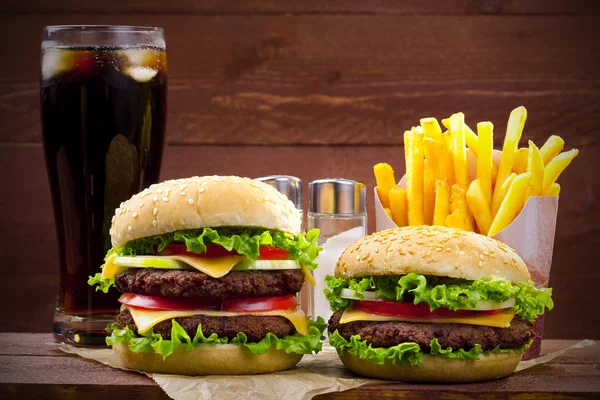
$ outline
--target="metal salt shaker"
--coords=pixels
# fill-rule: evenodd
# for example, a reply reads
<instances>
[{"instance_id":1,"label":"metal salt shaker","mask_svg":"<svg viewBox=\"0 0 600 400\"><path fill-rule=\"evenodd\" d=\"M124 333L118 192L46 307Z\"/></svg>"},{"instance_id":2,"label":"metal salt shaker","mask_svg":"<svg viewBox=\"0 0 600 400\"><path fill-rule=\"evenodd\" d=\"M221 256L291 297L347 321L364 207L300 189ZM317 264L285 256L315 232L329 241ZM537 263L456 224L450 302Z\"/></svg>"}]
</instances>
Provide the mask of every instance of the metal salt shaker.
<instances>
[{"instance_id":1,"label":"metal salt shaker","mask_svg":"<svg viewBox=\"0 0 600 400\"><path fill-rule=\"evenodd\" d=\"M322 179L309 182L308 217L308 229L320 228L319 243L321 246L329 239L344 232L348 245L366 235L367 231L366 196L366 186L362 183L350 179ZM312 273L317 283L314 292L312 317L320 316L327 320L331 314L329 303L325 298L323 291L326 287L324 280L326 275L333 275L335 264L338 257L319 257L319 267Z\"/></svg>"},{"instance_id":2,"label":"metal salt shaker","mask_svg":"<svg viewBox=\"0 0 600 400\"><path fill-rule=\"evenodd\" d=\"M303 220L303 193L302 180L294 176L282 175L274 175L270 176L256 178L254 179L268 184L276 189L281 193L287 196L292 201L299 212L302 220ZM300 304L300 308L307 314L311 312L313 307L312 303L313 299L313 287L308 283L306 281L300 293L296 296Z\"/></svg>"}]
</instances>

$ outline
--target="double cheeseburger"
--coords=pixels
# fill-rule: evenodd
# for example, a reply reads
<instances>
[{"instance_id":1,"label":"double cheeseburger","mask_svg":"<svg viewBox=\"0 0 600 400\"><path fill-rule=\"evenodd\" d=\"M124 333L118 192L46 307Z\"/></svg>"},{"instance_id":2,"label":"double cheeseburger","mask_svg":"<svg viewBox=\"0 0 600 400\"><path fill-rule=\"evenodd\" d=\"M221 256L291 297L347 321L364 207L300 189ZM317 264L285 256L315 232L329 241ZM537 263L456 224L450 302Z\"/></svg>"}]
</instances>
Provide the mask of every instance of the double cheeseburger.
<instances>
[{"instance_id":1,"label":"double cheeseburger","mask_svg":"<svg viewBox=\"0 0 600 400\"><path fill-rule=\"evenodd\" d=\"M495 379L512 373L534 338L533 323L538 315L553 307L550 289L535 289L525 264L515 251L499 241L475 233L437 226L392 228L366 237L347 248L340 257L335 268L335 276L326 276L326 295L334 312L328 326L330 344L335 348L346 367L358 374L372 377L405 381L444 382L469 382Z\"/></svg>"},{"instance_id":2,"label":"double cheeseburger","mask_svg":"<svg viewBox=\"0 0 600 400\"><path fill-rule=\"evenodd\" d=\"M112 334L107 339L127 367L141 371L192 375L215 374L255 374L283 370L293 367L304 355L320 351L325 322L308 320L293 296L301 290L305 279L313 280L309 270L316 267L315 260L320 249L316 244L318 230L301 234L301 218L293 203L269 185L246 178L213 176L173 180L154 185L121 204L115 213L110 231L113 248L108 252L101 272L87 282L106 292L113 286L123 293L119 300L122 305L116 322L107 329Z\"/></svg>"}]
</instances>

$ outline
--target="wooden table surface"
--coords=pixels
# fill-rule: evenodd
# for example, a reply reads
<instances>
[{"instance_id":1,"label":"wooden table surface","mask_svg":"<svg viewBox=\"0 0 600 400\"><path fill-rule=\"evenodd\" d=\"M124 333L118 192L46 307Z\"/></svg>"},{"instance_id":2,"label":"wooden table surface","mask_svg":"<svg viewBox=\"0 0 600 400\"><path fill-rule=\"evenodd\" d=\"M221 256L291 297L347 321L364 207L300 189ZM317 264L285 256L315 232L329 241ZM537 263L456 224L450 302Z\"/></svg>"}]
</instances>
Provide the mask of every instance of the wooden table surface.
<instances>
[{"instance_id":1,"label":"wooden table surface","mask_svg":"<svg viewBox=\"0 0 600 400\"><path fill-rule=\"evenodd\" d=\"M53 399L57 398L80 399L128 399L165 399L169 398L155 382L142 374L114 369L94 361L66 354L59 350L49 334L6 333L0 335L0 399ZM453 398L468 399L533 399L557 398L561 399L600 398L600 346L596 345L581 349L574 349L546 364L537 366L515 374L507 378L485 383L452 385L394 384L371 386L340 392L316 396L315 399L379 399L392 398L415 399L449 399ZM543 353L553 352L575 344L574 340L546 340L541 348Z\"/></svg>"}]
</instances>

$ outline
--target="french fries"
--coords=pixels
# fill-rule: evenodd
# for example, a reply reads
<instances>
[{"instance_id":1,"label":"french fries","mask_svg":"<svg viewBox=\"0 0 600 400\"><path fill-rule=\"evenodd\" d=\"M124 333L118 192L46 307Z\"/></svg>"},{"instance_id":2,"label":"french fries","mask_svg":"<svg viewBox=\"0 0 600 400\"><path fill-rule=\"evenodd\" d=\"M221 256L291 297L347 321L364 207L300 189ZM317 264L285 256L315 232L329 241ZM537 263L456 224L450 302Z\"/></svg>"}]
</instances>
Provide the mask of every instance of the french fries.
<instances>
[{"instance_id":1,"label":"french fries","mask_svg":"<svg viewBox=\"0 0 600 400\"><path fill-rule=\"evenodd\" d=\"M545 166L562 151L564 147L564 141L560 136L553 135L549 137L540 150Z\"/></svg>"},{"instance_id":2,"label":"french fries","mask_svg":"<svg viewBox=\"0 0 600 400\"><path fill-rule=\"evenodd\" d=\"M515 158L512 169L516 174L520 174L526 172L527 172L528 161L529 157L529 148L521 148L516 151Z\"/></svg>"},{"instance_id":3,"label":"french fries","mask_svg":"<svg viewBox=\"0 0 600 400\"><path fill-rule=\"evenodd\" d=\"M447 182L440 180L436 180L435 187L435 200L433 221L433 225L444 226L446 222L446 219L449 214L450 204L450 188Z\"/></svg>"},{"instance_id":4,"label":"french fries","mask_svg":"<svg viewBox=\"0 0 600 400\"><path fill-rule=\"evenodd\" d=\"M465 222L463 217L458 211L451 214L446 217L445 225L448 227L457 228L457 229L466 230Z\"/></svg>"},{"instance_id":5,"label":"french fries","mask_svg":"<svg viewBox=\"0 0 600 400\"><path fill-rule=\"evenodd\" d=\"M517 150L527 116L526 108L522 107L519 107L512 111L509 117L506 134L504 142L494 191L492 201L492 215L495 216L500 206L502 200L500 197L500 190L505 180L511 173L515 157L515 153Z\"/></svg>"},{"instance_id":6,"label":"french fries","mask_svg":"<svg viewBox=\"0 0 600 400\"><path fill-rule=\"evenodd\" d=\"M474 216L476 222L480 233L484 235L488 233L492 223L492 219L489 202L486 198L479 179L472 181L466 195L467 203ZM480 137L480 144L481 142L481 135Z\"/></svg>"},{"instance_id":7,"label":"french fries","mask_svg":"<svg viewBox=\"0 0 600 400\"><path fill-rule=\"evenodd\" d=\"M452 140L452 149L455 177L455 181L465 192L468 187L469 181L466 152L465 143L464 114L460 113L452 115L450 123L451 127L450 129Z\"/></svg>"},{"instance_id":8,"label":"french fries","mask_svg":"<svg viewBox=\"0 0 600 400\"><path fill-rule=\"evenodd\" d=\"M523 208L525 195L531 178L531 173L524 173L515 177L511 183L509 188L492 223L488 233L488 236L492 237L501 231L510 224L521 210Z\"/></svg>"},{"instance_id":9,"label":"french fries","mask_svg":"<svg viewBox=\"0 0 600 400\"><path fill-rule=\"evenodd\" d=\"M498 165L494 160L493 124L489 122L477 123L477 135L466 125L464 113L457 113L441 121L448 130L444 132L435 118L422 118L419 125L404 133L406 171L404 188L397 185L392 167L384 162L373 166L377 185L377 192L385 211L397 226L432 224L477 232L491 237L496 235L512 223L531 196L559 196L561 188L556 180L578 154L578 149L562 152L565 144L561 137L553 135L539 149L532 140L523 148L518 148L528 113L524 107L517 107L510 114ZM475 156L474 160L467 152L467 147Z\"/></svg>"},{"instance_id":10,"label":"french fries","mask_svg":"<svg viewBox=\"0 0 600 400\"><path fill-rule=\"evenodd\" d=\"M450 202L450 210L453 214L457 213L463 218L465 229L470 231L474 231L474 220L470 210L469 209L466 202L465 192L458 184L454 184L451 189Z\"/></svg>"},{"instance_id":11,"label":"french fries","mask_svg":"<svg viewBox=\"0 0 600 400\"><path fill-rule=\"evenodd\" d=\"M390 206L391 212L391 217L394 222L400 227L408 225L407 216L407 198L405 190L399 186L394 186L389 193Z\"/></svg>"},{"instance_id":12,"label":"french fries","mask_svg":"<svg viewBox=\"0 0 600 400\"><path fill-rule=\"evenodd\" d=\"M434 203L435 197L434 190L434 186L429 169L425 169L424 179L423 194L424 220L426 225L433 225Z\"/></svg>"},{"instance_id":13,"label":"french fries","mask_svg":"<svg viewBox=\"0 0 600 400\"><path fill-rule=\"evenodd\" d=\"M443 145L444 143L445 154L444 159L446 172L448 185L453 185L455 181L454 180L454 166L452 148L452 140L451 136L449 132L442 135Z\"/></svg>"},{"instance_id":14,"label":"french fries","mask_svg":"<svg viewBox=\"0 0 600 400\"><path fill-rule=\"evenodd\" d=\"M492 172L494 163L492 158L493 148L493 124L490 122L482 122L477 124L478 138L478 146L476 166L476 174L479 188L488 208L491 206L492 194Z\"/></svg>"},{"instance_id":15,"label":"french fries","mask_svg":"<svg viewBox=\"0 0 600 400\"><path fill-rule=\"evenodd\" d=\"M548 188L544 189L543 190L541 195L544 196L559 196L560 192L560 185L557 183L552 183Z\"/></svg>"},{"instance_id":16,"label":"french fries","mask_svg":"<svg viewBox=\"0 0 600 400\"><path fill-rule=\"evenodd\" d=\"M552 161L549 162L544 171L543 186L544 189L547 188L555 182L559 176L566 168L571 162L578 154L578 149L573 149L573 150L561 153L555 157Z\"/></svg>"},{"instance_id":17,"label":"french fries","mask_svg":"<svg viewBox=\"0 0 600 400\"><path fill-rule=\"evenodd\" d=\"M404 133L405 146L406 180L408 218L409 226L424 225L424 205L423 201L424 169L423 138L423 133L416 129L411 130Z\"/></svg>"},{"instance_id":18,"label":"french fries","mask_svg":"<svg viewBox=\"0 0 600 400\"><path fill-rule=\"evenodd\" d=\"M474 132L468 125L464 124L465 136L466 145L474 154L476 157L478 154L478 136ZM451 118L447 118L442 120L442 124L448 129L450 129L450 124Z\"/></svg>"},{"instance_id":19,"label":"french fries","mask_svg":"<svg viewBox=\"0 0 600 400\"><path fill-rule=\"evenodd\" d=\"M423 143L425 156L429 170L431 171L432 179L439 180L448 181L448 170L446 164L444 144L440 134L440 140L433 139L429 137L424 137Z\"/></svg>"},{"instance_id":20,"label":"french fries","mask_svg":"<svg viewBox=\"0 0 600 400\"><path fill-rule=\"evenodd\" d=\"M530 195L537 196L541 195L543 187L544 171L544 163L540 151L536 145L531 141L529 141L528 161L527 172L531 174L530 186L531 188L529 194L525 200L525 204Z\"/></svg>"},{"instance_id":21,"label":"french fries","mask_svg":"<svg viewBox=\"0 0 600 400\"><path fill-rule=\"evenodd\" d=\"M435 118L424 118L420 120L420 123L424 133L424 137L441 142L442 138L442 133L441 128L438 122Z\"/></svg>"},{"instance_id":22,"label":"french fries","mask_svg":"<svg viewBox=\"0 0 600 400\"><path fill-rule=\"evenodd\" d=\"M396 186L396 181L394 176L394 172L392 168L389 164L385 163L378 163L373 167L377 186L377 191L381 202L383 206L389 208L390 206L389 196L389 192L392 188Z\"/></svg>"}]
</instances>

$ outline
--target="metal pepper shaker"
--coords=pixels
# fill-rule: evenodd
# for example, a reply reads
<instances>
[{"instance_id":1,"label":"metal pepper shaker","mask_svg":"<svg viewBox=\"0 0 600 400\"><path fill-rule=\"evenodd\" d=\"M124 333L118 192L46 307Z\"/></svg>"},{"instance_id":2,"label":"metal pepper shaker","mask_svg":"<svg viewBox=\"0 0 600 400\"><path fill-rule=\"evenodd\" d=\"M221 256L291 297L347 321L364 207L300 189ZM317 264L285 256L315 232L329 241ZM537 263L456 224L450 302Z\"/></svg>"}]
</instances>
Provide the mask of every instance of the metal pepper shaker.
<instances>
[{"instance_id":1,"label":"metal pepper shaker","mask_svg":"<svg viewBox=\"0 0 600 400\"><path fill-rule=\"evenodd\" d=\"M363 183L352 180L335 178L315 180L309 183L308 216L307 223L309 229L320 228L319 244L323 244L332 237L347 232L344 240L350 243L361 238L367 234L366 187ZM317 283L314 292L313 302L314 306L311 315L320 316L327 320L331 314L329 303L325 298L323 291L326 287L324 280L326 275L333 275L335 264L337 257L324 257L319 259L319 266L313 274Z\"/></svg>"},{"instance_id":2,"label":"metal pepper shaker","mask_svg":"<svg viewBox=\"0 0 600 400\"><path fill-rule=\"evenodd\" d=\"M281 193L287 196L294 204L303 217L303 195L302 180L296 177L287 175L272 175L263 177L256 178L254 179L268 184L276 189Z\"/></svg>"}]
</instances>

